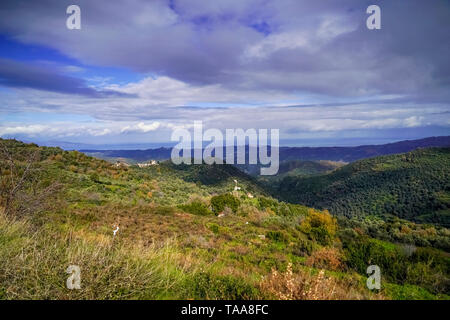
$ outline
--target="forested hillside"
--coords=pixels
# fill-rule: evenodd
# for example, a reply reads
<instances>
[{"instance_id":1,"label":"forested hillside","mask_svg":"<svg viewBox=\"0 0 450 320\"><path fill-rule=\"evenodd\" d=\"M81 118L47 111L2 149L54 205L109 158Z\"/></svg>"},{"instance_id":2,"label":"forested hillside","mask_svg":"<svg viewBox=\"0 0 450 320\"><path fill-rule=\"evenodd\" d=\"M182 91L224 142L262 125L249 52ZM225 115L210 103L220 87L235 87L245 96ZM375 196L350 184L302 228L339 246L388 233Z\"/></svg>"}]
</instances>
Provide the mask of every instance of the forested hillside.
<instances>
[{"instance_id":1,"label":"forested hillside","mask_svg":"<svg viewBox=\"0 0 450 320\"><path fill-rule=\"evenodd\" d=\"M255 175L258 181L269 185L275 182L279 181L288 176L293 177L306 176L310 176L319 175L331 172L347 164L343 162L337 162L325 160L319 160L315 161L307 160L290 160L280 163L279 170L277 174L272 176L268 176Z\"/></svg>"},{"instance_id":2,"label":"forested hillside","mask_svg":"<svg viewBox=\"0 0 450 320\"><path fill-rule=\"evenodd\" d=\"M408 152L419 148L438 147L450 147L450 136L442 136L440 137L432 137L415 140L405 140L392 143L377 145L365 145L353 147L280 147L280 161L295 160L326 160L352 162L358 160L372 157L395 154Z\"/></svg>"},{"instance_id":3,"label":"forested hillside","mask_svg":"<svg viewBox=\"0 0 450 320\"><path fill-rule=\"evenodd\" d=\"M205 165L175 166L169 162L142 168L114 164L87 156L80 152L41 147L12 140L0 140L0 299L401 299L449 299L449 230L443 227L417 224L400 220L374 220L362 222L343 218L336 219L328 211L280 201L271 197L250 177L231 166L211 166ZM379 265L383 272L382 290L369 290L366 286L366 267L372 264ZM81 290L69 290L65 287L67 276L65 272L69 265L79 265L82 275ZM433 150L432 154L441 157L442 150ZM383 161L380 166L386 169Z\"/></svg>"},{"instance_id":4,"label":"forested hillside","mask_svg":"<svg viewBox=\"0 0 450 320\"><path fill-rule=\"evenodd\" d=\"M328 174L311 177L287 177L273 186L273 193L284 200L323 209L329 209L332 214L341 215L349 217L371 215L391 215L417 222L431 222L450 227L450 148L430 148L417 150L409 153L379 157L357 161Z\"/></svg>"}]
</instances>

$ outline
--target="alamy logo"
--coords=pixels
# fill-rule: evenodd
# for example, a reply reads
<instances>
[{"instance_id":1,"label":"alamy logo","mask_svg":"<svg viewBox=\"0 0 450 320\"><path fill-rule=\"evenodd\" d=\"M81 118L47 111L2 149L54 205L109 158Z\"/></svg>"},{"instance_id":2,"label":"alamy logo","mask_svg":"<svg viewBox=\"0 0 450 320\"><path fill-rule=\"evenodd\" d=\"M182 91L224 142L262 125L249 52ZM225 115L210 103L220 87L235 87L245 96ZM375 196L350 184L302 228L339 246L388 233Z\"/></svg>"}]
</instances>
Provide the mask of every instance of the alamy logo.
<instances>
[{"instance_id":1,"label":"alamy logo","mask_svg":"<svg viewBox=\"0 0 450 320\"><path fill-rule=\"evenodd\" d=\"M381 271L379 266L375 265L370 265L367 269L367 271L366 271L369 276L366 283L367 286L369 290L378 289L378 291L381 287Z\"/></svg>"},{"instance_id":2,"label":"alamy logo","mask_svg":"<svg viewBox=\"0 0 450 320\"><path fill-rule=\"evenodd\" d=\"M71 5L67 7L66 13L71 15L67 18L66 22L66 26L69 30L73 30L75 29L80 30L81 28L81 10L79 6L77 5Z\"/></svg>"},{"instance_id":3,"label":"alamy logo","mask_svg":"<svg viewBox=\"0 0 450 320\"><path fill-rule=\"evenodd\" d=\"M190 130L178 128L172 132L171 140L180 142L172 149L171 159L174 164L192 164L192 158L194 164L202 164L203 162L207 164L223 164L225 159L226 164L259 164L266 167L260 167L260 175L273 175L277 174L279 167L279 129L270 129L270 145L268 139L269 133L268 129L248 129L245 131L242 129L225 129L225 140L222 130L211 128L203 132L203 125L202 121L195 121L193 131L193 139ZM204 142L211 142L204 148ZM248 162L246 162L247 158L246 148L248 151ZM227 151L224 158L224 149Z\"/></svg>"},{"instance_id":4,"label":"alamy logo","mask_svg":"<svg viewBox=\"0 0 450 320\"><path fill-rule=\"evenodd\" d=\"M379 6L375 5L371 5L367 8L366 13L371 15L366 19L366 25L369 30L377 30L381 29L381 10Z\"/></svg>"},{"instance_id":5,"label":"alamy logo","mask_svg":"<svg viewBox=\"0 0 450 320\"><path fill-rule=\"evenodd\" d=\"M67 279L66 284L67 288L71 290L76 289L81 289L81 271L79 266L75 265L71 265L66 269L66 273L70 274L70 275Z\"/></svg>"}]
</instances>

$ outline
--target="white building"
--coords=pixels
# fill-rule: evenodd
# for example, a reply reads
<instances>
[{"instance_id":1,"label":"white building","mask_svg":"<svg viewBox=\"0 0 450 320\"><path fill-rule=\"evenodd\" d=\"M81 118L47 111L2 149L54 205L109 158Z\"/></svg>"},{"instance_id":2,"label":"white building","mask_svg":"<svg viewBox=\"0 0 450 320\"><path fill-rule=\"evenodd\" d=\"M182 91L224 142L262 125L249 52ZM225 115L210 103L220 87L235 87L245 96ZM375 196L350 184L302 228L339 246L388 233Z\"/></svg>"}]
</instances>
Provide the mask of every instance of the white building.
<instances>
[{"instance_id":1,"label":"white building","mask_svg":"<svg viewBox=\"0 0 450 320\"><path fill-rule=\"evenodd\" d=\"M150 160L150 161L142 163L137 163L138 167L142 168L151 166L158 165L158 162L155 160Z\"/></svg>"}]
</instances>

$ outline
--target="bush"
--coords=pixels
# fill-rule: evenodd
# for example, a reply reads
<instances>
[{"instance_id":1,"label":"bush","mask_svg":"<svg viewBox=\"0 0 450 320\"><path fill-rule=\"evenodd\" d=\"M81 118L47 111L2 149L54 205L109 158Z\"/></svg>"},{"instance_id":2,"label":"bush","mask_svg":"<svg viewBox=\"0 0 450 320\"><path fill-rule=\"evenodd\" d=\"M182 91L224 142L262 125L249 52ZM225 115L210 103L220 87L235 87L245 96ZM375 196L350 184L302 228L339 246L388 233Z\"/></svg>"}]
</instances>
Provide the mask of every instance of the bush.
<instances>
[{"instance_id":1,"label":"bush","mask_svg":"<svg viewBox=\"0 0 450 320\"><path fill-rule=\"evenodd\" d=\"M219 225L214 223L210 223L206 225L208 226L207 227L215 234L218 234L219 233L219 229L220 229Z\"/></svg>"},{"instance_id":2,"label":"bush","mask_svg":"<svg viewBox=\"0 0 450 320\"><path fill-rule=\"evenodd\" d=\"M393 282L402 283L406 280L407 263L405 256L401 254L397 248L393 245L382 241L371 239L362 239L359 241L354 241L346 244L346 248L345 249L348 266L355 269L361 274L365 274L366 270L369 265L378 265L382 271L384 276Z\"/></svg>"},{"instance_id":3,"label":"bush","mask_svg":"<svg viewBox=\"0 0 450 320\"><path fill-rule=\"evenodd\" d=\"M197 201L193 201L193 202L186 204L180 205L179 208L185 212L197 215L201 215L203 216L213 214L213 213L204 203Z\"/></svg>"},{"instance_id":4,"label":"bush","mask_svg":"<svg viewBox=\"0 0 450 320\"><path fill-rule=\"evenodd\" d=\"M342 259L341 254L338 249L325 247L318 250L314 251L310 257L306 261L306 265L311 266L316 268L332 270L340 270L342 266Z\"/></svg>"},{"instance_id":5,"label":"bush","mask_svg":"<svg viewBox=\"0 0 450 320\"><path fill-rule=\"evenodd\" d=\"M287 243L288 241L288 236L282 232L280 231L268 231L266 235L267 238L272 240L276 242Z\"/></svg>"},{"instance_id":6,"label":"bush","mask_svg":"<svg viewBox=\"0 0 450 320\"><path fill-rule=\"evenodd\" d=\"M226 194L218 195L211 198L211 204L213 211L214 212L218 214L218 213L222 212L225 208L226 207L230 208L235 214L240 204L240 200L235 197L231 194L227 193Z\"/></svg>"},{"instance_id":7,"label":"bush","mask_svg":"<svg viewBox=\"0 0 450 320\"><path fill-rule=\"evenodd\" d=\"M262 210L267 209L271 209L271 210L276 212L278 207L278 202L275 200L268 198L264 197L260 197L258 200L260 209Z\"/></svg>"},{"instance_id":8,"label":"bush","mask_svg":"<svg viewBox=\"0 0 450 320\"><path fill-rule=\"evenodd\" d=\"M373 295L353 281L343 280L325 275L324 270L320 270L317 275L311 272L301 271L297 273L293 272L291 263L289 263L285 272L279 272L273 268L271 274L263 278L260 284L261 291L265 293L273 298L283 300L333 300L356 299L366 299L370 297L381 299L384 298L380 295Z\"/></svg>"},{"instance_id":9,"label":"bush","mask_svg":"<svg viewBox=\"0 0 450 320\"><path fill-rule=\"evenodd\" d=\"M336 233L337 227L336 219L329 214L327 210L322 212L310 209L306 218L301 224L300 228L302 232L308 234L311 239L316 241L323 245L327 245L332 242Z\"/></svg>"},{"instance_id":10,"label":"bush","mask_svg":"<svg viewBox=\"0 0 450 320\"><path fill-rule=\"evenodd\" d=\"M314 248L313 243L311 240L298 239L295 244L293 251L294 254L298 256L309 256L312 252Z\"/></svg>"},{"instance_id":11,"label":"bush","mask_svg":"<svg viewBox=\"0 0 450 320\"><path fill-rule=\"evenodd\" d=\"M364 237L344 243L345 252L348 266L355 269L361 274L365 274L367 266L372 265L378 265L382 271L383 276L390 281L399 284L412 284L419 285L434 293L448 293L450 286L447 276L449 263L450 259L444 256L444 254L435 249L427 248L418 248L413 254L409 256L396 246L390 243Z\"/></svg>"}]
</instances>

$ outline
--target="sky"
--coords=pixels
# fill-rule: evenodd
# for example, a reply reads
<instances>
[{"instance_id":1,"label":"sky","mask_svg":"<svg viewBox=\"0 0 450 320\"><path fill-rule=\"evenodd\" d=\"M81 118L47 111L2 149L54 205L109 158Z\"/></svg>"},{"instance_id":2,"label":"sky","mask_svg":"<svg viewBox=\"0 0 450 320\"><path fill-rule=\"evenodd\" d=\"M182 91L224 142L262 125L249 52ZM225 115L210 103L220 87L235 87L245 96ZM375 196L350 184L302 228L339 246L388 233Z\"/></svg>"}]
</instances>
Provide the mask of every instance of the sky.
<instances>
[{"instance_id":1,"label":"sky","mask_svg":"<svg viewBox=\"0 0 450 320\"><path fill-rule=\"evenodd\" d=\"M57 142L104 145L149 144L167 143L176 128L192 128L194 121L202 120L205 128L230 129L280 129L281 145L350 145L378 143L450 134L450 0L369 0L277 0L163 0L97 1L1 0L0 5L0 137L50 144ZM381 7L381 30L369 30L366 25L368 6L373 4ZM81 30L66 28L67 7L74 4L81 8Z\"/></svg>"}]
</instances>

